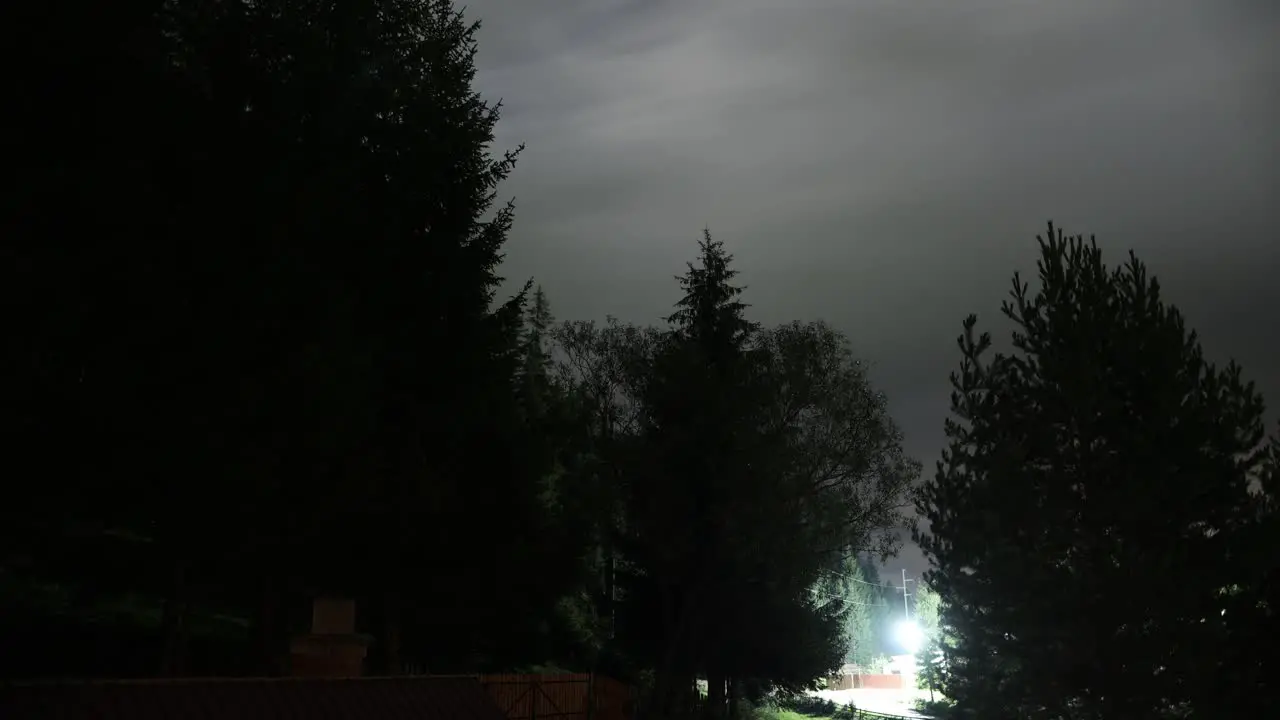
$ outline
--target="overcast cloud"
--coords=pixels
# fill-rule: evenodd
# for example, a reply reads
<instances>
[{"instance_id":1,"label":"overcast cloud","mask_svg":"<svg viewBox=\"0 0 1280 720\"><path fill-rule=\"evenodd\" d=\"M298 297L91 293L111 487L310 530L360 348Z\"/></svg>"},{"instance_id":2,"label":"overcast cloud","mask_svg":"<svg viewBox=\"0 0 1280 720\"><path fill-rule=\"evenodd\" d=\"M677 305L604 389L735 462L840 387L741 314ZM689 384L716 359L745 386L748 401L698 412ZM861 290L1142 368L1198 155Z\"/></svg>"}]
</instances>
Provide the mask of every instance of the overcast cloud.
<instances>
[{"instance_id":1,"label":"overcast cloud","mask_svg":"<svg viewBox=\"0 0 1280 720\"><path fill-rule=\"evenodd\" d=\"M515 174L502 190L517 197L517 218L504 271L514 282L533 276L545 286L559 318L658 322L677 297L672 276L681 271L705 225L735 253L756 319L769 323L821 318L849 334L859 355L873 363L913 453L931 469L941 447L955 337L965 314L977 311L997 331L996 311L1014 269L1030 270L1036 259L1034 237L1050 218L1070 232L1094 233L1113 262L1136 249L1219 358L1236 357L1280 410L1280 324L1276 320L1280 258L1280 9L1262 0L472 0L466 16L481 21L478 85L487 98L506 101L499 146L528 145ZM913 549L889 566L918 573L924 565Z\"/></svg>"}]
</instances>

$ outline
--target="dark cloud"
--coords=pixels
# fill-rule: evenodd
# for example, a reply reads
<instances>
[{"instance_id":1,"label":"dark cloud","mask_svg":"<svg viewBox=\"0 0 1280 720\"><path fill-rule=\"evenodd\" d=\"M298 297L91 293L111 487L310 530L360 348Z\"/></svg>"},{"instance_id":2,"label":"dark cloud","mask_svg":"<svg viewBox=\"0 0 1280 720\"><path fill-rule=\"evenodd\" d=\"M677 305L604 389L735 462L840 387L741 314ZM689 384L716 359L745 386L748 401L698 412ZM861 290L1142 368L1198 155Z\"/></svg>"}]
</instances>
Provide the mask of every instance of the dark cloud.
<instances>
[{"instance_id":1,"label":"dark cloud","mask_svg":"<svg viewBox=\"0 0 1280 720\"><path fill-rule=\"evenodd\" d=\"M478 0L467 13L482 20L479 88L506 101L499 144L528 143L521 164L504 190L517 196L518 214L506 271L515 281L533 275L546 286L560 316L652 322L668 312L676 290L672 281L706 225L735 252L759 320L826 319L849 334L887 392L914 453L929 464L937 457L959 322L969 311L993 318L1014 269L1030 270L1035 260L1034 236L1051 217L1071 232L1094 233L1115 262L1131 247L1142 256L1203 335L1212 355L1237 357L1280 408L1280 334L1276 330L1280 165L1280 12L1263 0L963 0L542 0Z\"/></svg>"}]
</instances>

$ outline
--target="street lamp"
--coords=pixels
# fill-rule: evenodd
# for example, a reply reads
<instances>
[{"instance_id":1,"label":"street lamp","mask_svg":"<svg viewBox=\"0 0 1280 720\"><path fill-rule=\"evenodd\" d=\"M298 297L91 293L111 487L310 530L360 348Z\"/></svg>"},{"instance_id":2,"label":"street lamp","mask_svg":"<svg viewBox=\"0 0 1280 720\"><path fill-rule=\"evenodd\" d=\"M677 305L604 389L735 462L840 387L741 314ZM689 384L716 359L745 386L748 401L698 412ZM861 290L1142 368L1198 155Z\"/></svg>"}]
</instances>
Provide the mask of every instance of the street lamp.
<instances>
[{"instance_id":1,"label":"street lamp","mask_svg":"<svg viewBox=\"0 0 1280 720\"><path fill-rule=\"evenodd\" d=\"M924 634L920 627L914 622L909 620L902 620L895 627L895 636L899 644L911 655L915 655L924 642Z\"/></svg>"}]
</instances>

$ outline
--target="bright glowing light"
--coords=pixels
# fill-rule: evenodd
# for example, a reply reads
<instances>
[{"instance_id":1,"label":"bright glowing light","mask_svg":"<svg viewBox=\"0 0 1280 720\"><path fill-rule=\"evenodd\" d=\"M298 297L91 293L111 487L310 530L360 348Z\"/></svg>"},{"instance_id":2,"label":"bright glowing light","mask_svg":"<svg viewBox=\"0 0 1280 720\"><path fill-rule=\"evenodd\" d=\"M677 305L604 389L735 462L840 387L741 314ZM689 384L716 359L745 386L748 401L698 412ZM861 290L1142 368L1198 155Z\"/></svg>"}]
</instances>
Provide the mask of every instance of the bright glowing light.
<instances>
[{"instance_id":1,"label":"bright glowing light","mask_svg":"<svg viewBox=\"0 0 1280 720\"><path fill-rule=\"evenodd\" d=\"M895 635L898 642L907 652L913 655L918 651L923 644L924 638L923 632L917 624L911 621L900 621L895 629Z\"/></svg>"}]
</instances>

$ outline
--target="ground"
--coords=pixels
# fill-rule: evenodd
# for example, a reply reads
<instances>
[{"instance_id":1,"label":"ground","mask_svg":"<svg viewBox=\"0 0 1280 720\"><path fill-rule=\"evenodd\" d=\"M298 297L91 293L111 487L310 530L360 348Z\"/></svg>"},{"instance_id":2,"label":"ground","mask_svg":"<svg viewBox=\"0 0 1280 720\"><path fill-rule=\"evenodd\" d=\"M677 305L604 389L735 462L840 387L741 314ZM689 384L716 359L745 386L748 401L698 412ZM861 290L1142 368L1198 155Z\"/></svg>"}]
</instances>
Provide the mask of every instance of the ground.
<instances>
[{"instance_id":1,"label":"ground","mask_svg":"<svg viewBox=\"0 0 1280 720\"><path fill-rule=\"evenodd\" d=\"M911 718L927 718L912 709L919 691L904 691L869 689L854 689L852 690L822 690L812 694L842 706L852 703L859 709L874 712ZM923 697L928 695L926 690Z\"/></svg>"}]
</instances>

